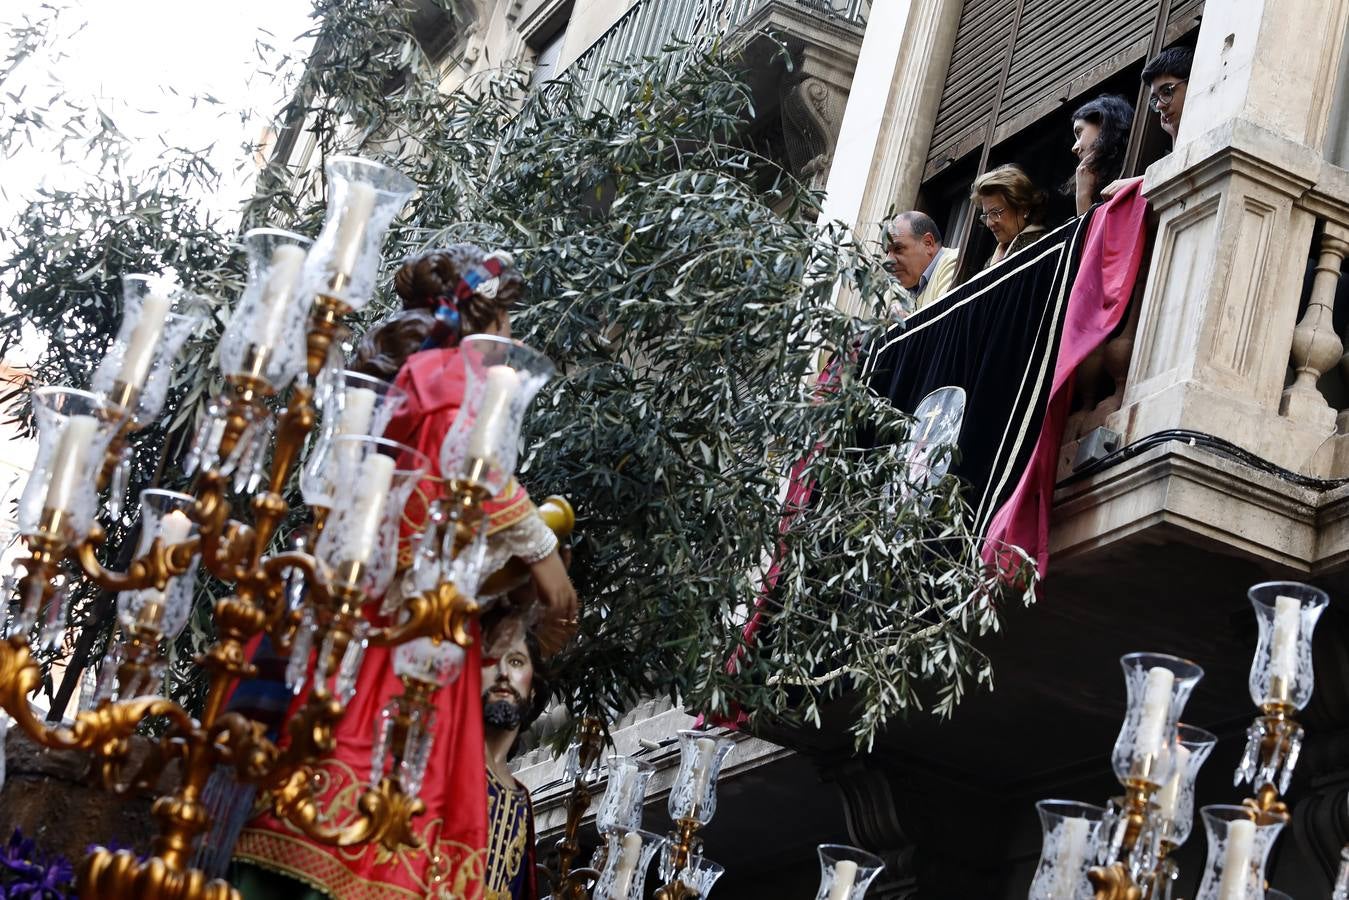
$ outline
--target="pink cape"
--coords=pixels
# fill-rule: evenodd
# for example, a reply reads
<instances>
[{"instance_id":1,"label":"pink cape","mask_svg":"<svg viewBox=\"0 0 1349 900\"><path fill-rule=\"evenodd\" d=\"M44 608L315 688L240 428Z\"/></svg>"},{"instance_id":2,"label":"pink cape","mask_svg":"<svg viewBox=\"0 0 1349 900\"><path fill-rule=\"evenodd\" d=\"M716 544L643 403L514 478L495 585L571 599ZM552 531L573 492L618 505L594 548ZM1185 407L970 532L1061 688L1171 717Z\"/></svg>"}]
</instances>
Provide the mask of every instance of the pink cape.
<instances>
[{"instance_id":1,"label":"pink cape","mask_svg":"<svg viewBox=\"0 0 1349 900\"><path fill-rule=\"evenodd\" d=\"M1078 366L1110 336L1126 314L1145 251L1147 202L1140 191L1141 179L1133 180L1092 215L1069 301L1044 420L1032 457L1008 501L993 515L982 552L985 562L999 567L1004 578L1015 578L1021 559L1009 546L1021 548L1036 564L1042 578L1048 566L1049 525L1059 452L1071 404L1074 376Z\"/></svg>"}]
</instances>

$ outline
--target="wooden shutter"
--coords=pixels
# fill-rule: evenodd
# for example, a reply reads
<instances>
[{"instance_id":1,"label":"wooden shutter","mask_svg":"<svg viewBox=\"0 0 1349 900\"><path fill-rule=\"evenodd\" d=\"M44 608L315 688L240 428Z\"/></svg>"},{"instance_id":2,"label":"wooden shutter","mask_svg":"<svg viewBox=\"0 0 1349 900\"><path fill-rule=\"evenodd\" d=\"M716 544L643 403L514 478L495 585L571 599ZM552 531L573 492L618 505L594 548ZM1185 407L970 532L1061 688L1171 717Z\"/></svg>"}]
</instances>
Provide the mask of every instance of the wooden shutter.
<instances>
[{"instance_id":1,"label":"wooden shutter","mask_svg":"<svg viewBox=\"0 0 1349 900\"><path fill-rule=\"evenodd\" d=\"M965 0L951 61L936 118L928 164L931 169L938 160L938 168L961 157L984 140L988 120L994 113L1002 64L1014 17L1014 3L1009 0Z\"/></svg>"},{"instance_id":2,"label":"wooden shutter","mask_svg":"<svg viewBox=\"0 0 1349 900\"><path fill-rule=\"evenodd\" d=\"M965 0L950 67L946 77L926 167L928 178L983 143L990 119L996 115L993 143L998 143L1044 117L1063 104L1078 99L1108 77L1143 59L1149 52L1164 0L1020 0L1019 19L1016 12L1018 0ZM1166 40L1170 41L1189 30L1202 12L1204 0L1169 0ZM1003 65L1007 73L1001 96L996 95ZM1017 21L1016 34L1011 33L1011 22Z\"/></svg>"}]
</instances>

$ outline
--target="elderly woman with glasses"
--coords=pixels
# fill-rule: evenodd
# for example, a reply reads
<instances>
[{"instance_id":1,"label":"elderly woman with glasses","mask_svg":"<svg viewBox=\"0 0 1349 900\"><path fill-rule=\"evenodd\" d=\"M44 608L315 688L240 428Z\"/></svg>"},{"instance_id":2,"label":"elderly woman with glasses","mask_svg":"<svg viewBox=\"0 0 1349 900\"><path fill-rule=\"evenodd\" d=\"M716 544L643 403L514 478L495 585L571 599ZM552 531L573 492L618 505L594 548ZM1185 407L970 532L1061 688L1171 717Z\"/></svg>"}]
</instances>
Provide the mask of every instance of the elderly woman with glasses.
<instances>
[{"instance_id":1,"label":"elderly woman with glasses","mask_svg":"<svg viewBox=\"0 0 1349 900\"><path fill-rule=\"evenodd\" d=\"M1046 231L1041 222L1045 200L1045 194L1035 186L1023 170L1015 165L1004 165L989 171L975 180L971 192L971 200L979 206L978 220L991 230L998 246L984 267L990 267L1038 240Z\"/></svg>"}]
</instances>

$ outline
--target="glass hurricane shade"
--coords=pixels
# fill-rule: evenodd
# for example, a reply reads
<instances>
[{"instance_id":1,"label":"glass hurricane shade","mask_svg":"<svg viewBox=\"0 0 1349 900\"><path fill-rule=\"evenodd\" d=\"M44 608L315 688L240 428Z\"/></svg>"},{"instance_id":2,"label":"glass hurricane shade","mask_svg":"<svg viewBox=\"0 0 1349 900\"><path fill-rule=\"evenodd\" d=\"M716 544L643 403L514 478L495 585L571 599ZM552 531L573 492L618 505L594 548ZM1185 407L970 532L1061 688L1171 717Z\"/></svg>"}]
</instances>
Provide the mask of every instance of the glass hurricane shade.
<instances>
[{"instance_id":1,"label":"glass hurricane shade","mask_svg":"<svg viewBox=\"0 0 1349 900\"><path fill-rule=\"evenodd\" d=\"M428 470L429 458L414 449L384 438L349 435L334 439L333 453L337 482L351 487L338 496L314 551L339 582L354 571L359 574L359 587L372 597L382 595L392 579L396 567L399 531L405 505L412 491Z\"/></svg>"},{"instance_id":2,"label":"glass hurricane shade","mask_svg":"<svg viewBox=\"0 0 1349 900\"><path fill-rule=\"evenodd\" d=\"M177 356L187 339L207 319L210 303L205 297L186 290L170 280L159 276L134 274L122 276L123 313L118 332L96 370L91 383L92 391L107 396L113 404L128 405L127 414L136 425L143 426L156 420L163 409Z\"/></svg>"},{"instance_id":3,"label":"glass hurricane shade","mask_svg":"<svg viewBox=\"0 0 1349 900\"><path fill-rule=\"evenodd\" d=\"M328 197L325 221L304 263L304 291L309 297L324 296L354 311L363 308L373 295L380 262L380 252L388 227L415 191L417 185L396 169L369 160L345 156L328 158L325 168Z\"/></svg>"},{"instance_id":4,"label":"glass hurricane shade","mask_svg":"<svg viewBox=\"0 0 1349 900\"><path fill-rule=\"evenodd\" d=\"M153 586L138 590L118 592L117 600L118 621L127 636L134 629L172 639L180 633L186 622L192 606L197 557L187 572L169 578L163 591ZM191 495L159 489L146 489L140 494L141 528L137 551L137 558L144 557L157 538L167 547L182 543L199 533L199 526L187 516L195 502Z\"/></svg>"},{"instance_id":5,"label":"glass hurricane shade","mask_svg":"<svg viewBox=\"0 0 1349 900\"><path fill-rule=\"evenodd\" d=\"M735 744L729 737L715 735L705 731L685 730L678 732L681 753L680 766L671 789L667 810L672 820L691 819L703 825L711 821L715 813L717 798L717 780L726 757Z\"/></svg>"},{"instance_id":6,"label":"glass hurricane shade","mask_svg":"<svg viewBox=\"0 0 1349 900\"><path fill-rule=\"evenodd\" d=\"M91 529L97 505L97 483L108 447L122 426L126 412L99 394L62 387L44 387L33 391L32 401L38 432L38 451L18 508L18 524L21 532L32 536L44 528L44 510L61 510L59 537L69 542L81 541Z\"/></svg>"},{"instance_id":7,"label":"glass hurricane shade","mask_svg":"<svg viewBox=\"0 0 1349 900\"><path fill-rule=\"evenodd\" d=\"M870 885L883 869L883 863L878 857L854 847L834 844L824 844L817 847L821 870L821 879L815 900L863 900Z\"/></svg>"},{"instance_id":8,"label":"glass hurricane shade","mask_svg":"<svg viewBox=\"0 0 1349 900\"><path fill-rule=\"evenodd\" d=\"M1041 856L1028 894L1029 900L1090 900L1095 895L1086 876L1097 857L1106 810L1101 807L1079 802L1059 800L1042 800L1036 804L1043 832Z\"/></svg>"},{"instance_id":9,"label":"glass hurricane shade","mask_svg":"<svg viewBox=\"0 0 1349 900\"><path fill-rule=\"evenodd\" d=\"M595 900L643 900L646 876L655 853L665 845L667 840L664 836L636 829L614 831L605 835L606 849L605 864L600 873L591 897Z\"/></svg>"},{"instance_id":10,"label":"glass hurricane shade","mask_svg":"<svg viewBox=\"0 0 1349 900\"><path fill-rule=\"evenodd\" d=\"M1208 856L1196 900L1265 900L1265 872L1268 856L1284 823L1276 820L1258 822L1253 820L1251 810L1244 806L1214 805L1200 808L1208 838Z\"/></svg>"},{"instance_id":11,"label":"glass hurricane shade","mask_svg":"<svg viewBox=\"0 0 1349 900\"><path fill-rule=\"evenodd\" d=\"M466 652L451 640L437 641L425 637L412 640L398 646L392 651L394 672L401 678L410 678L440 687L444 687L457 680L462 672Z\"/></svg>"},{"instance_id":12,"label":"glass hurricane shade","mask_svg":"<svg viewBox=\"0 0 1349 900\"><path fill-rule=\"evenodd\" d=\"M459 345L465 373L464 399L441 447L441 474L448 479L461 479L479 485L494 495L504 489L515 471L524 416L533 398L554 373L553 364L543 355L519 342L492 335L476 334L465 337Z\"/></svg>"},{"instance_id":13,"label":"glass hurricane shade","mask_svg":"<svg viewBox=\"0 0 1349 900\"><path fill-rule=\"evenodd\" d=\"M307 356L306 336L308 316L313 296L303 284L303 268L312 240L299 234L270 228L258 228L244 233L243 244L247 259L247 278L245 286L222 335L219 350L221 372L228 378L258 379L275 391L283 390L305 367Z\"/></svg>"},{"instance_id":14,"label":"glass hurricane shade","mask_svg":"<svg viewBox=\"0 0 1349 900\"><path fill-rule=\"evenodd\" d=\"M1317 624L1328 603L1328 595L1318 588L1295 582L1268 582L1252 586L1247 593L1257 618L1259 634L1248 683L1252 701L1263 708L1272 704L1290 704L1299 711L1310 701L1314 687L1312 639Z\"/></svg>"},{"instance_id":15,"label":"glass hurricane shade","mask_svg":"<svg viewBox=\"0 0 1349 900\"><path fill-rule=\"evenodd\" d=\"M596 828L602 834L633 831L640 829L647 785L654 772L652 764L627 756L613 755L607 759L607 784L596 813Z\"/></svg>"},{"instance_id":16,"label":"glass hurricane shade","mask_svg":"<svg viewBox=\"0 0 1349 900\"><path fill-rule=\"evenodd\" d=\"M724 867L696 851L690 853L683 867L676 873L674 866L674 846L668 839L661 849L661 855L658 870L662 882L668 884L676 880L695 892L694 897L707 897L715 883L724 873Z\"/></svg>"},{"instance_id":17,"label":"glass hurricane shade","mask_svg":"<svg viewBox=\"0 0 1349 900\"><path fill-rule=\"evenodd\" d=\"M352 435L377 437L382 436L390 420L406 399L406 394L389 382L349 370L343 370L323 376L324 382L317 394L320 421L301 472L300 485L305 502L310 506L332 508L344 484L336 477L341 466L335 458L334 443L339 437Z\"/></svg>"},{"instance_id":18,"label":"glass hurricane shade","mask_svg":"<svg viewBox=\"0 0 1349 900\"><path fill-rule=\"evenodd\" d=\"M1159 788L1168 781L1175 758L1176 726L1191 693L1203 674L1203 670L1193 662L1169 655L1152 653L1130 653L1121 658L1127 692L1127 706L1123 724L1112 753L1112 765L1117 778L1124 784L1137 783Z\"/></svg>"},{"instance_id":19,"label":"glass hurricane shade","mask_svg":"<svg viewBox=\"0 0 1349 900\"><path fill-rule=\"evenodd\" d=\"M1182 723L1177 725L1177 739L1174 762L1171 766L1171 775L1152 800L1158 805L1158 814L1162 829L1161 837L1177 847L1184 844L1192 832L1195 804L1195 785L1200 770L1216 745L1216 736L1201 728Z\"/></svg>"}]
</instances>

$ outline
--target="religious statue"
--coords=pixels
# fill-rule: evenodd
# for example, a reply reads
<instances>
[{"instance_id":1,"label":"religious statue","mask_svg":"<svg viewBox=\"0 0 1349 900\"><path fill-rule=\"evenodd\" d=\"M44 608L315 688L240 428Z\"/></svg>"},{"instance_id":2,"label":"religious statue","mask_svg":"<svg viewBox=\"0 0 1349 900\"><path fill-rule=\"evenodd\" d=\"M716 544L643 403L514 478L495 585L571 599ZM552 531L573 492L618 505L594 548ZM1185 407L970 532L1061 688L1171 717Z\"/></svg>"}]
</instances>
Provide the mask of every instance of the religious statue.
<instances>
[{"instance_id":1,"label":"religious statue","mask_svg":"<svg viewBox=\"0 0 1349 900\"><path fill-rule=\"evenodd\" d=\"M477 633L462 657L458 678L436 691L432 749L419 795L427 810L413 822L423 846L391 853L377 845L343 848L317 844L265 811L246 825L235 849L235 882L247 899L304 896L306 888L337 900L404 900L426 897L454 900L535 896L486 884L494 860L488 851L498 835L489 832L489 790L510 790L491 784L494 763L484 754L484 699L493 702L496 679L484 696L482 681L503 664L485 668L483 645L500 645L493 635ZM442 491L438 468L439 450L463 398L466 374L458 346L461 336L484 333L510 337L509 309L523 297L524 280L507 254L487 254L472 244L458 244L410 258L395 274L394 284L405 308L370 330L359 343L355 370L395 381L408 397L387 426L384 436L429 455L435 471L415 491L404 512L404 536L415 532ZM538 604L534 634L545 649L554 649L575 630L577 600L552 531L544 524L526 492L513 481L487 504L487 559L482 571L492 573L514 559L528 566L527 602ZM336 731L336 748L319 766L321 806L340 823L370 779L376 734L372 725L402 688L389 649L372 647L366 652L347 713ZM381 625L396 609L400 582L396 579L388 602L370 613ZM412 547L400 547L400 565L411 563ZM504 616L505 623L520 623L522 616ZM486 741L492 743L495 725L487 727Z\"/></svg>"}]
</instances>

